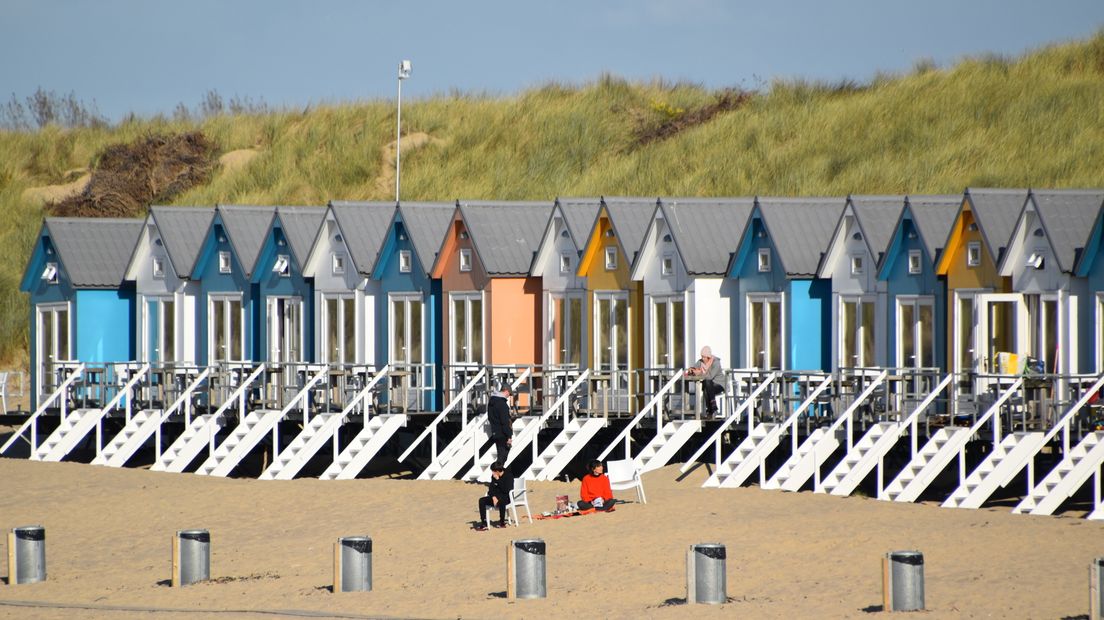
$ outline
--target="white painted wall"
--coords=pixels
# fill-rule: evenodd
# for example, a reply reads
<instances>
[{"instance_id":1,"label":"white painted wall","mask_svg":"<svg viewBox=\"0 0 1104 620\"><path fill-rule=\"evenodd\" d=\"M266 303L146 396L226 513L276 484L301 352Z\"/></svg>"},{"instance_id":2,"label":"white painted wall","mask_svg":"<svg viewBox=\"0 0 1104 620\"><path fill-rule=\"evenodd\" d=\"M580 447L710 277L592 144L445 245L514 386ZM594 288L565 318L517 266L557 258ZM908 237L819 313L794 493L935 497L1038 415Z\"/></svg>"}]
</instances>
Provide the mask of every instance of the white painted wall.
<instances>
[{"instance_id":1,"label":"white painted wall","mask_svg":"<svg viewBox=\"0 0 1104 620\"><path fill-rule=\"evenodd\" d=\"M864 238L855 239L855 233L861 232L849 206L841 222L842 229L837 235L828 256L826 268L821 273L831 276L832 284L832 355L833 369L838 369L841 346L841 310L842 298L846 296L870 296L875 300L875 365L882 366L887 365L888 338L896 336L887 332L886 308L887 300L887 282L877 280L877 267ZM862 257L862 274L852 274L852 257Z\"/></svg>"},{"instance_id":2,"label":"white painted wall","mask_svg":"<svg viewBox=\"0 0 1104 620\"><path fill-rule=\"evenodd\" d=\"M688 291L688 314L689 318L686 359L692 364L703 346L710 346L715 356L720 358L725 368L731 368L738 364L733 348L734 342L732 331L736 327L732 303L737 303L738 287L736 280L724 277L699 277L693 279Z\"/></svg>"},{"instance_id":3,"label":"white painted wall","mask_svg":"<svg viewBox=\"0 0 1104 620\"><path fill-rule=\"evenodd\" d=\"M147 297L172 297L174 301L174 329L176 333L175 362L194 365L196 358L196 299L199 293L199 284L182 278L177 275L152 218L148 218L127 271L127 278L136 282L137 304L135 320L136 343L140 358L147 341L144 332ZM154 277L153 264L155 258L161 260L164 276Z\"/></svg>"}]
</instances>

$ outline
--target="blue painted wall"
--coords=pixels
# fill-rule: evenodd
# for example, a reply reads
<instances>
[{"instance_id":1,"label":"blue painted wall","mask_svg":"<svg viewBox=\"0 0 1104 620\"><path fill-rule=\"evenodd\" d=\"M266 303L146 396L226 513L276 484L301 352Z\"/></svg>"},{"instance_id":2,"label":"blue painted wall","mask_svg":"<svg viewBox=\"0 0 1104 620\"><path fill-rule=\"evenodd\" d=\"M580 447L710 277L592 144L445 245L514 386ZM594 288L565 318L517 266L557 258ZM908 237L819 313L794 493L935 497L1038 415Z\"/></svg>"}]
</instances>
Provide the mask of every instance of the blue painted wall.
<instances>
[{"instance_id":1,"label":"blue painted wall","mask_svg":"<svg viewBox=\"0 0 1104 620\"><path fill-rule=\"evenodd\" d=\"M196 347L197 359L210 364L208 348L208 296L212 294L227 293L242 293L242 301L246 318L244 355L250 357L254 347L253 318L254 314L252 303L255 296L253 288L245 275L240 261L233 249L223 227L220 217L216 214L196 264L193 277L200 282L200 295L197 301L195 334L197 339ZM219 251L229 251L232 265L230 274L219 273L218 256Z\"/></svg>"},{"instance_id":2,"label":"blue painted wall","mask_svg":"<svg viewBox=\"0 0 1104 620\"><path fill-rule=\"evenodd\" d=\"M786 314L789 355L789 369L807 370L818 369L827 371L831 369L831 349L829 340L831 332L831 279L794 279L789 281Z\"/></svg>"},{"instance_id":3,"label":"blue painted wall","mask_svg":"<svg viewBox=\"0 0 1104 620\"><path fill-rule=\"evenodd\" d=\"M945 281L936 275L934 269L934 257L930 256L918 232L907 207L892 240L878 278L887 282L887 365L896 365L897 347L897 295L921 295L934 297L934 363L941 369L947 369L947 310ZM908 255L911 250L919 250L921 254L922 271L918 274L908 274Z\"/></svg>"},{"instance_id":4,"label":"blue painted wall","mask_svg":"<svg viewBox=\"0 0 1104 620\"><path fill-rule=\"evenodd\" d=\"M1104 220L1098 217L1087 246L1083 264L1079 266L1078 275L1085 278L1088 283L1088 293L1079 297L1078 311L1079 335L1079 371L1084 372L1096 372L1097 368L1104 369L1104 360L1097 360L1096 333L1102 328L1096 324L1096 294L1104 291L1104 250Z\"/></svg>"},{"instance_id":5,"label":"blue painted wall","mask_svg":"<svg viewBox=\"0 0 1104 620\"><path fill-rule=\"evenodd\" d=\"M423 295L424 305L423 329L424 333L424 362L434 364L434 381L438 389L423 406L430 410L436 410L440 401L442 345L439 335L442 331L441 319L442 315L441 281L429 278L426 267L422 265L406 231L401 216L397 214L385 239L378 263L372 277L380 282L380 295L376 298L375 321L376 360L390 361L389 314L390 294L419 293ZM410 251L412 259L411 271L405 273L399 272L399 251Z\"/></svg>"},{"instance_id":6,"label":"blue painted wall","mask_svg":"<svg viewBox=\"0 0 1104 620\"><path fill-rule=\"evenodd\" d=\"M73 340L77 344L72 356L81 361L95 363L128 361L136 359L134 337L135 331L135 295L132 282L120 290L84 289L76 290L72 321L74 328Z\"/></svg>"}]
</instances>

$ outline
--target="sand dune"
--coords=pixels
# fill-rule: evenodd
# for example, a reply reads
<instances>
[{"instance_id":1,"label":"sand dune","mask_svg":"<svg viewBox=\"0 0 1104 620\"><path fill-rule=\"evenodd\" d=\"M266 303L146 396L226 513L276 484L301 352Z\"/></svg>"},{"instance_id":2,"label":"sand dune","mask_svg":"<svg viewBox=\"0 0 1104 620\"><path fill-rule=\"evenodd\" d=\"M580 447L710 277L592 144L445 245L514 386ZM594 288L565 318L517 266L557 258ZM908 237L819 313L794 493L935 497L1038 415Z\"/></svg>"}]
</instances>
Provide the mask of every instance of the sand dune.
<instances>
[{"instance_id":1,"label":"sand dune","mask_svg":"<svg viewBox=\"0 0 1104 620\"><path fill-rule=\"evenodd\" d=\"M381 478L334 482L311 480L273 482L102 468L89 465L0 459L0 528L39 523L47 528L49 581L41 584L0 587L0 616L18 618L140 617L142 613L106 607L237 610L217 617L254 617L243 610L302 610L333 615L436 618L553 617L639 618L714 617L866 617L880 605L880 556L893 549L919 549L925 553L929 617L1054 618L1087 614L1088 564L1093 557L1104 555L1104 524L1078 518L1014 516L1006 508L959 511L921 504L896 505L868 499L744 489L702 489L704 467L679 482L676 466L646 474L649 503L624 505L614 513L524 524L520 528L477 533L468 529L482 487L458 482L428 482ZM685 593L684 553L689 543L717 541L727 543L730 603L717 607L680 605ZM541 537L548 543L549 598L537 601L505 600L505 550L510 538ZM170 577L170 537L176 529L207 527L212 534L212 574L218 581L175 590L162 583ZM375 591L332 595L332 544L339 536L373 536ZM531 483L533 508L552 509L555 494L578 492L574 482ZM9 606L4 601L34 601L86 606L93 609Z\"/></svg>"}]
</instances>

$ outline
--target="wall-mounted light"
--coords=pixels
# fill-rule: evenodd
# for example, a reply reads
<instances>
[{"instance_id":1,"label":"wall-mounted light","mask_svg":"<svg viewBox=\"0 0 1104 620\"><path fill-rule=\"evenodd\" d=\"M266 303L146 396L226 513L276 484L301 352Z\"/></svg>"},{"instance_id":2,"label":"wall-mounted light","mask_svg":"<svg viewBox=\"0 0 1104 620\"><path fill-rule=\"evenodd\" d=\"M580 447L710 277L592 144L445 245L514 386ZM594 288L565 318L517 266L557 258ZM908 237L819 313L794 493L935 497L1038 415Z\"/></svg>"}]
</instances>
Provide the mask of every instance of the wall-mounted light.
<instances>
[{"instance_id":1,"label":"wall-mounted light","mask_svg":"<svg viewBox=\"0 0 1104 620\"><path fill-rule=\"evenodd\" d=\"M1044 265L1044 257L1041 253L1035 252L1028 257L1025 262L1025 266L1033 268L1037 270L1042 269Z\"/></svg>"},{"instance_id":2,"label":"wall-mounted light","mask_svg":"<svg viewBox=\"0 0 1104 620\"><path fill-rule=\"evenodd\" d=\"M217 240L220 244L226 242L226 240L225 236L221 235L218 235Z\"/></svg>"},{"instance_id":3,"label":"wall-mounted light","mask_svg":"<svg viewBox=\"0 0 1104 620\"><path fill-rule=\"evenodd\" d=\"M54 263L47 263L45 268L41 276L42 280L53 283L57 281L57 265Z\"/></svg>"},{"instance_id":4,"label":"wall-mounted light","mask_svg":"<svg viewBox=\"0 0 1104 620\"><path fill-rule=\"evenodd\" d=\"M978 227L977 223L973 222L972 222L967 226L967 230L971 232L975 232L978 231Z\"/></svg>"},{"instance_id":5,"label":"wall-mounted light","mask_svg":"<svg viewBox=\"0 0 1104 620\"><path fill-rule=\"evenodd\" d=\"M765 232L762 228L758 229L756 233L756 237L762 239L766 237Z\"/></svg>"},{"instance_id":6,"label":"wall-mounted light","mask_svg":"<svg viewBox=\"0 0 1104 620\"><path fill-rule=\"evenodd\" d=\"M286 241L281 237L279 237L276 242L278 246L283 247L286 245Z\"/></svg>"},{"instance_id":7,"label":"wall-mounted light","mask_svg":"<svg viewBox=\"0 0 1104 620\"><path fill-rule=\"evenodd\" d=\"M398 236L398 240L401 241L406 241L406 237L405 233L399 231Z\"/></svg>"},{"instance_id":8,"label":"wall-mounted light","mask_svg":"<svg viewBox=\"0 0 1104 620\"><path fill-rule=\"evenodd\" d=\"M1044 231L1040 228L1036 228L1033 232L1033 236L1038 237L1043 237L1044 235Z\"/></svg>"},{"instance_id":9,"label":"wall-mounted light","mask_svg":"<svg viewBox=\"0 0 1104 620\"><path fill-rule=\"evenodd\" d=\"M908 240L909 239L916 239L917 237L916 232L912 230L910 230L907 235Z\"/></svg>"}]
</instances>

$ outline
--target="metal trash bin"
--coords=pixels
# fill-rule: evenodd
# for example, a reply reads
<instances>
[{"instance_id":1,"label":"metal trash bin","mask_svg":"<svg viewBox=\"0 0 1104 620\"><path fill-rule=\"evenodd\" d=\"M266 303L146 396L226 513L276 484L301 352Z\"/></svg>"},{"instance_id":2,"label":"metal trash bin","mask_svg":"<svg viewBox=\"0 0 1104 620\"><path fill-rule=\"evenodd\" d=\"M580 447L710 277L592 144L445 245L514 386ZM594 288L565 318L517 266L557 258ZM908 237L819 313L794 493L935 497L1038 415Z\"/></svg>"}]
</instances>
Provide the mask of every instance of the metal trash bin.
<instances>
[{"instance_id":1,"label":"metal trash bin","mask_svg":"<svg viewBox=\"0 0 1104 620\"><path fill-rule=\"evenodd\" d=\"M210 579L210 535L207 529L190 529L176 532L173 538L172 559L172 587L185 586Z\"/></svg>"},{"instance_id":2,"label":"metal trash bin","mask_svg":"<svg viewBox=\"0 0 1104 620\"><path fill-rule=\"evenodd\" d=\"M721 604L727 601L726 578L726 548L724 544L718 543L703 543L690 546L687 552L687 602L693 604Z\"/></svg>"},{"instance_id":3,"label":"metal trash bin","mask_svg":"<svg viewBox=\"0 0 1104 620\"><path fill-rule=\"evenodd\" d=\"M1104 620L1104 557L1099 557L1092 560L1090 567L1090 586L1089 591L1090 593L1089 620Z\"/></svg>"},{"instance_id":4,"label":"metal trash bin","mask_svg":"<svg viewBox=\"0 0 1104 620\"><path fill-rule=\"evenodd\" d=\"M883 560L883 591L884 611L917 611L925 609L924 590L924 561L922 552L917 551L896 551L887 553Z\"/></svg>"},{"instance_id":5,"label":"metal trash bin","mask_svg":"<svg viewBox=\"0 0 1104 620\"><path fill-rule=\"evenodd\" d=\"M507 595L508 599L527 599L546 598L547 594L546 579L546 543L540 539L526 539L522 540L510 541L508 549L508 574Z\"/></svg>"},{"instance_id":6,"label":"metal trash bin","mask_svg":"<svg viewBox=\"0 0 1104 620\"><path fill-rule=\"evenodd\" d=\"M334 547L334 575L333 590L335 592L372 591L372 538L364 536L340 538Z\"/></svg>"},{"instance_id":7,"label":"metal trash bin","mask_svg":"<svg viewBox=\"0 0 1104 620\"><path fill-rule=\"evenodd\" d=\"M14 527L8 534L8 567L9 583L13 585L35 583L45 581L47 577L46 568L45 543L45 529L41 525Z\"/></svg>"}]
</instances>

